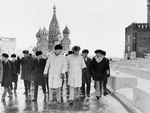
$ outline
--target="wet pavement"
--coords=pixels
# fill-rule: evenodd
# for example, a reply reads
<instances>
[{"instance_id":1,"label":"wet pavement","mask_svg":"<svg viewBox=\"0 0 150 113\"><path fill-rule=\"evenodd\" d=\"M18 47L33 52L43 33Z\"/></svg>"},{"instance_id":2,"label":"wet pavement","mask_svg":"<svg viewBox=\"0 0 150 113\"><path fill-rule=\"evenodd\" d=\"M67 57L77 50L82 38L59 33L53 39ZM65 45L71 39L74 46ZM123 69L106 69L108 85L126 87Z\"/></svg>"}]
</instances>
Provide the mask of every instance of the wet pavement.
<instances>
[{"instance_id":1,"label":"wet pavement","mask_svg":"<svg viewBox=\"0 0 150 113\"><path fill-rule=\"evenodd\" d=\"M0 113L128 113L123 107L120 103L111 96L110 95L104 96L99 100L96 99L94 93L94 89L92 85L91 88L91 94L89 98L88 97L84 98L81 96L79 100L77 100L72 104L74 105L70 105L68 101L68 91L66 85L64 85L63 89L62 98L62 102L63 103L59 104L55 101L55 97L54 96L54 101L50 107L47 103L48 102L43 100L44 98L44 97L41 86L40 88L39 86L38 98L37 102L32 102L33 96L33 92L32 90L27 99L25 96L24 94L23 96L24 88L23 81L19 79L17 93L15 94L13 94L13 98L11 99L8 98L8 93L5 102L0 102ZM0 91L0 97L2 94L3 88L1 86Z\"/></svg>"}]
</instances>

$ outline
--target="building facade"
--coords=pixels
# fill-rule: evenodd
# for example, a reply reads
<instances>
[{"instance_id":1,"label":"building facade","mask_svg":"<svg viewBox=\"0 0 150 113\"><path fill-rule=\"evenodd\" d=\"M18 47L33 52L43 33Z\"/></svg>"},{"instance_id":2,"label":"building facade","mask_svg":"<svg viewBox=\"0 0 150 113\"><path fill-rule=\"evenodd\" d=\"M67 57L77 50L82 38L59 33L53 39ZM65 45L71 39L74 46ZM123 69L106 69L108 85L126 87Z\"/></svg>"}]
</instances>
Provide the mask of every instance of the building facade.
<instances>
[{"instance_id":1,"label":"building facade","mask_svg":"<svg viewBox=\"0 0 150 113\"><path fill-rule=\"evenodd\" d=\"M49 27L49 31L47 31L45 27L42 30L41 27L37 33L36 32L37 42L36 46L33 50L34 52L38 50L40 50L44 52L44 54L48 54L46 53L51 52L56 44L61 44L63 47L63 52L66 53L70 50L70 46L71 42L69 38L70 31L66 25L65 29L63 31L63 37L62 37L59 25L56 14L56 8L54 5L53 10L53 16L50 22Z\"/></svg>"},{"instance_id":2,"label":"building facade","mask_svg":"<svg viewBox=\"0 0 150 113\"><path fill-rule=\"evenodd\" d=\"M133 23L126 28L125 29L125 59L133 59L139 57L143 57L143 58L147 56L150 52L150 0L147 0L147 23Z\"/></svg>"}]
</instances>

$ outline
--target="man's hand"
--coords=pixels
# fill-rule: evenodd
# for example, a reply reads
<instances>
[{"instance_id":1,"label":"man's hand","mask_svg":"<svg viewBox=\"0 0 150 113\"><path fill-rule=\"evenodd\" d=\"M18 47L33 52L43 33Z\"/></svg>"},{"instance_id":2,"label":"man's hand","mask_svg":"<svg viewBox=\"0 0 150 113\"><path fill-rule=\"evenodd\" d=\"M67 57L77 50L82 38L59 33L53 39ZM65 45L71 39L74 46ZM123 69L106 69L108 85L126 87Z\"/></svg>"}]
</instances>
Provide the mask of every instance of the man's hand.
<instances>
[{"instance_id":1,"label":"man's hand","mask_svg":"<svg viewBox=\"0 0 150 113\"><path fill-rule=\"evenodd\" d=\"M64 74L62 72L60 75L61 80L64 76Z\"/></svg>"},{"instance_id":2,"label":"man's hand","mask_svg":"<svg viewBox=\"0 0 150 113\"><path fill-rule=\"evenodd\" d=\"M109 75L110 74L109 70L106 70L106 74Z\"/></svg>"},{"instance_id":3,"label":"man's hand","mask_svg":"<svg viewBox=\"0 0 150 113\"><path fill-rule=\"evenodd\" d=\"M46 77L48 77L48 75L46 74L43 75Z\"/></svg>"}]
</instances>

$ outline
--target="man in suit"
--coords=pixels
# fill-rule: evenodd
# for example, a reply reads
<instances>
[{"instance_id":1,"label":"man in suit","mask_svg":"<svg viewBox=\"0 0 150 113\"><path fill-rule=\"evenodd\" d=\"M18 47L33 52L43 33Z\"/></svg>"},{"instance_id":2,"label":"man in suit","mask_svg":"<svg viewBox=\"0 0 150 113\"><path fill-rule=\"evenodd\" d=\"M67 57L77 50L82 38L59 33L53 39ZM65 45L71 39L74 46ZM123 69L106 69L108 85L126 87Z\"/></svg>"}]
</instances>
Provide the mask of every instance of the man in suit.
<instances>
[{"instance_id":1,"label":"man in suit","mask_svg":"<svg viewBox=\"0 0 150 113\"><path fill-rule=\"evenodd\" d=\"M109 59L106 58L105 55L106 57L106 52L104 51L102 51L102 54L104 58L104 60L106 60L107 65L108 69L106 70L106 74L105 79L103 83L104 96L108 95L107 88L107 80L110 75L110 68L109 63Z\"/></svg>"},{"instance_id":2,"label":"man in suit","mask_svg":"<svg viewBox=\"0 0 150 113\"><path fill-rule=\"evenodd\" d=\"M90 89L91 85L90 82L91 84L91 79L90 66L91 60L88 56L89 50L85 49L82 51L82 55L86 65L87 69L86 70L82 70L82 85L81 89L83 97L85 97L85 93L87 96L88 97L90 97ZM85 83L86 85L86 94L85 91Z\"/></svg>"},{"instance_id":3,"label":"man in suit","mask_svg":"<svg viewBox=\"0 0 150 113\"><path fill-rule=\"evenodd\" d=\"M21 79L23 79L24 80L25 92L24 94L27 96L29 95L27 94L31 92L30 91L31 80L33 72L33 59L30 55L29 57L29 51L28 50L24 50L22 53L24 54L24 57L20 59L21 71Z\"/></svg>"},{"instance_id":4,"label":"man in suit","mask_svg":"<svg viewBox=\"0 0 150 113\"><path fill-rule=\"evenodd\" d=\"M12 87L11 85L12 91L14 89L14 92L15 94L17 89L18 76L20 73L20 66L18 60L16 58L16 54L12 54L11 56L12 60L11 59L12 71L12 81L14 84L14 88L13 87L13 86L11 83Z\"/></svg>"},{"instance_id":5,"label":"man in suit","mask_svg":"<svg viewBox=\"0 0 150 113\"><path fill-rule=\"evenodd\" d=\"M45 78L44 74L43 74L46 63L46 60L42 58L42 51L38 51L36 52L36 56L37 58L33 61L33 65L34 77L34 99L31 101L37 101L38 91L38 86L41 85L42 87L42 88L44 95L44 102L46 99L46 89L45 82Z\"/></svg>"},{"instance_id":6,"label":"man in suit","mask_svg":"<svg viewBox=\"0 0 150 113\"><path fill-rule=\"evenodd\" d=\"M2 95L2 99L0 100L5 101L5 98L8 91L8 93L10 98L12 98L11 89L10 89L12 78L12 74L11 76L12 72L11 63L8 59L9 55L5 53L3 53L2 56L2 60L3 72L3 76L1 86L4 87L3 94Z\"/></svg>"}]
</instances>

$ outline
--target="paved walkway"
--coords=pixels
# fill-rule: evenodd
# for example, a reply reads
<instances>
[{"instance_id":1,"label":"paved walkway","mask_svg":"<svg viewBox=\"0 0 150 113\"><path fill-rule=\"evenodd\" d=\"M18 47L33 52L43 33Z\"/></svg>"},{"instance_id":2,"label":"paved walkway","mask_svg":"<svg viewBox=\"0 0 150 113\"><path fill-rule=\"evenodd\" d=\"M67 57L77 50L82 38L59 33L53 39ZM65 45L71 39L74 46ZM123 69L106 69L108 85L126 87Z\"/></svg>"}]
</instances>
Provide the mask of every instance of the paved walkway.
<instances>
[{"instance_id":1,"label":"paved walkway","mask_svg":"<svg viewBox=\"0 0 150 113\"><path fill-rule=\"evenodd\" d=\"M43 101L44 97L40 86L39 89L38 99L37 102L33 102L31 101L33 97L33 92L31 92L31 93L27 99L27 101L24 94L23 96L24 89L22 80L19 80L17 94L13 94L13 98L11 101L7 96L5 102L0 102L0 113L128 113L120 103L111 96L110 95L104 96L99 100L96 99L94 94L94 90L93 85L91 89L91 94L90 98L84 98L80 97L79 101L75 101L73 105L69 105L68 100L68 96L67 91L65 85L64 85L62 97L62 104L58 104L55 102L50 106L49 106L46 104L48 103ZM0 91L0 97L2 94L3 88L1 86Z\"/></svg>"}]
</instances>

